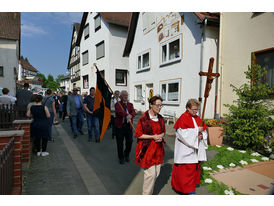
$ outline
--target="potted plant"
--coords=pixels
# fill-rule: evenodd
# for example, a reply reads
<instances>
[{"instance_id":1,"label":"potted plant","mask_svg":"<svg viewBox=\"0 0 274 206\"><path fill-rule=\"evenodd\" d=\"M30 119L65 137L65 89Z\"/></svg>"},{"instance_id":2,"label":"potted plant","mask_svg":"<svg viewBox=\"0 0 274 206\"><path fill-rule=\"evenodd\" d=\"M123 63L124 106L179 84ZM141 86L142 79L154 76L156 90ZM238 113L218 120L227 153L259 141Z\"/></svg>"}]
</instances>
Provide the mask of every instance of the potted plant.
<instances>
[{"instance_id":1,"label":"potted plant","mask_svg":"<svg viewBox=\"0 0 274 206\"><path fill-rule=\"evenodd\" d=\"M213 146L218 145L222 145L223 140L223 136L224 130L221 122L215 119L205 119L204 121L207 126L208 140L210 145Z\"/></svg>"}]
</instances>

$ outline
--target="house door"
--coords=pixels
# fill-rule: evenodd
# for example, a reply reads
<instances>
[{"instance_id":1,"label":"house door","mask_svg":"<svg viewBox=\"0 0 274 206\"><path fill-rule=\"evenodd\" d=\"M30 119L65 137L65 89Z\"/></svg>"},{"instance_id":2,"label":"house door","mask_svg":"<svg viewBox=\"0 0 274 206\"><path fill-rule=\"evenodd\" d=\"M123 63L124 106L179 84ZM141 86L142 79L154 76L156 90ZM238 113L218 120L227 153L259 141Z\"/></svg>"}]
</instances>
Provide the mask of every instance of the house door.
<instances>
[{"instance_id":1,"label":"house door","mask_svg":"<svg viewBox=\"0 0 274 206\"><path fill-rule=\"evenodd\" d=\"M145 100L146 110L149 109L149 102L148 102L151 97L153 97L153 84L146 84L146 88L145 95L146 93L145 98L146 96Z\"/></svg>"}]
</instances>

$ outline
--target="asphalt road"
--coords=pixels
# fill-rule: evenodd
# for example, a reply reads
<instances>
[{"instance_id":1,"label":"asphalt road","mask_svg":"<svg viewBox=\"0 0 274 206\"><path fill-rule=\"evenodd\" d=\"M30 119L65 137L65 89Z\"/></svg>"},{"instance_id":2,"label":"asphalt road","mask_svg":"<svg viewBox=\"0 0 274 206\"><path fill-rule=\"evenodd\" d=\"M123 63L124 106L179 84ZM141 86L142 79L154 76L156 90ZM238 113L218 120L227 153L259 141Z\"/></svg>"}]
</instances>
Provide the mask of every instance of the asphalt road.
<instances>
[{"instance_id":1,"label":"asphalt road","mask_svg":"<svg viewBox=\"0 0 274 206\"><path fill-rule=\"evenodd\" d=\"M138 195L142 193L143 171L138 165L134 164L134 159L136 144L136 139L134 139L130 156L130 162L123 165L119 165L117 151L116 140L111 138L111 129L108 129L103 139L100 143L96 143L94 138L92 142L88 142L88 136L85 120L83 128L84 135L80 135L75 139L73 139L68 118L63 122L53 127L53 135L56 141L48 144L48 151L50 155L46 157L38 157L33 155L29 169L24 172L24 177L23 194L37 194L42 195L46 194L67 195L87 195L85 194L102 195L106 194L115 195ZM166 142L164 162L162 166L160 174L156 182L153 194L168 195L176 195L171 186L171 175L173 160L174 137L166 136L165 139ZM197 194L209 194L204 186L197 189ZM133 124L136 125L138 119L138 115Z\"/></svg>"}]
</instances>

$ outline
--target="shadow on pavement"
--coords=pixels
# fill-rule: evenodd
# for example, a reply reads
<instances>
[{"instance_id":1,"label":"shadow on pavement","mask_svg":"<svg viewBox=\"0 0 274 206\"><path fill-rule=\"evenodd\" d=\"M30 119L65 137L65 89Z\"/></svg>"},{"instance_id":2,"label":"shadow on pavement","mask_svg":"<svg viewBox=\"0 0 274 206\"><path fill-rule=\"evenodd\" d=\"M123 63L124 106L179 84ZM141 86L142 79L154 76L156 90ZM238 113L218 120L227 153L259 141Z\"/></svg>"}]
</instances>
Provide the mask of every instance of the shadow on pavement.
<instances>
[{"instance_id":1,"label":"shadow on pavement","mask_svg":"<svg viewBox=\"0 0 274 206\"><path fill-rule=\"evenodd\" d=\"M156 195L158 195L164 186L165 187L167 185L169 180L171 176L172 168L172 164L168 163L164 164L161 168L160 174L156 181L153 194ZM170 186L171 188L171 185Z\"/></svg>"}]
</instances>

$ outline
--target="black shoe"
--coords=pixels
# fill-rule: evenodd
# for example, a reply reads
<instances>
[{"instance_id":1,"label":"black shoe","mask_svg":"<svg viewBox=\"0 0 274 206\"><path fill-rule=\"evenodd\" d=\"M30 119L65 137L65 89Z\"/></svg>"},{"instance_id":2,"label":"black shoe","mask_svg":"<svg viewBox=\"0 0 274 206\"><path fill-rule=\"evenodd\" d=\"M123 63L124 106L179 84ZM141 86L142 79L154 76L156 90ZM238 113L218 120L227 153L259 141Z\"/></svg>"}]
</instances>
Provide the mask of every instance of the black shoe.
<instances>
[{"instance_id":1,"label":"black shoe","mask_svg":"<svg viewBox=\"0 0 274 206\"><path fill-rule=\"evenodd\" d=\"M73 138L75 139L77 136L77 134L74 134Z\"/></svg>"},{"instance_id":2,"label":"black shoe","mask_svg":"<svg viewBox=\"0 0 274 206\"><path fill-rule=\"evenodd\" d=\"M120 165L121 164L125 164L125 162L122 158L121 160L119 160Z\"/></svg>"},{"instance_id":3,"label":"black shoe","mask_svg":"<svg viewBox=\"0 0 274 206\"><path fill-rule=\"evenodd\" d=\"M125 157L125 161L128 162L130 161L129 157Z\"/></svg>"},{"instance_id":4,"label":"black shoe","mask_svg":"<svg viewBox=\"0 0 274 206\"><path fill-rule=\"evenodd\" d=\"M100 143L100 140L98 139L96 139L96 143Z\"/></svg>"},{"instance_id":5,"label":"black shoe","mask_svg":"<svg viewBox=\"0 0 274 206\"><path fill-rule=\"evenodd\" d=\"M78 132L82 135L83 135L85 134L81 131Z\"/></svg>"}]
</instances>

